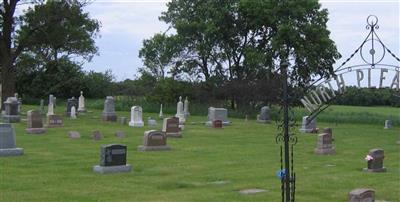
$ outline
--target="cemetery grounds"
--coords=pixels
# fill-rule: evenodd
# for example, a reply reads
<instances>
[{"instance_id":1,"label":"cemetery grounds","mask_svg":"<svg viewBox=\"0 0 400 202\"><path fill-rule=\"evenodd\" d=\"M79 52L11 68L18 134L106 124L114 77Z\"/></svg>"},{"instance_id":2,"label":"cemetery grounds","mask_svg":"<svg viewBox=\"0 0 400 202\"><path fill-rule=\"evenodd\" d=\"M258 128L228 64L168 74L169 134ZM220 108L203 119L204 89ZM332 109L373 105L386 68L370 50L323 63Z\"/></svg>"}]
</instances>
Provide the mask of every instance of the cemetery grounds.
<instances>
[{"instance_id":1,"label":"cemetery grounds","mask_svg":"<svg viewBox=\"0 0 400 202\"><path fill-rule=\"evenodd\" d=\"M182 138L168 138L167 144L171 146L172 151L137 152L137 146L142 144L144 131L154 129L146 125L148 115L157 118L158 114L144 112L143 119L146 124L144 128L132 128L122 124L101 122L101 110L93 110L89 108L90 112L80 116L74 120L64 117L64 128L49 128L44 135L29 135L25 132L26 122L13 124L17 135L17 146L25 149L24 156L0 158L0 201L165 201L280 201L280 180L275 176L280 167L279 145L274 142L277 131L275 122L268 124L257 123L254 117L246 122L242 119L228 118L234 123L222 129L215 129L204 126L205 116L190 116L187 121ZM320 115L316 125L320 128L329 127L333 129L334 144L336 148L336 154L326 156L313 154L317 138L316 134L301 134L297 131L298 141L294 148L294 170L296 174L296 201L346 201L348 192L356 188L367 187L375 190L377 200L394 202L400 200L400 145L395 142L400 140L399 122L400 109L388 107L362 107L332 106ZM91 167L99 163L100 144L120 143L128 146L127 162L133 166L133 172L116 174L101 175L93 172ZM367 165L364 159L369 150L375 148L383 148L385 153L384 165L387 169L387 173L368 173L360 171ZM376 121L374 117L390 117L396 120L392 129L384 130L382 120ZM250 188L266 189L265 192L252 195L241 195L238 191ZM104 136L103 140L95 141L90 138L92 130L99 130ZM67 135L68 131L78 131L81 135L81 139L69 139ZM122 139L115 137L114 133L119 130L125 132L126 137ZM23 113L39 107L25 105L21 108ZM118 116L130 117L130 112L117 111ZM56 107L56 114L63 114L66 107ZM155 129L161 130L162 120L157 120L158 124ZM297 110L299 114L305 111Z\"/></svg>"}]
</instances>

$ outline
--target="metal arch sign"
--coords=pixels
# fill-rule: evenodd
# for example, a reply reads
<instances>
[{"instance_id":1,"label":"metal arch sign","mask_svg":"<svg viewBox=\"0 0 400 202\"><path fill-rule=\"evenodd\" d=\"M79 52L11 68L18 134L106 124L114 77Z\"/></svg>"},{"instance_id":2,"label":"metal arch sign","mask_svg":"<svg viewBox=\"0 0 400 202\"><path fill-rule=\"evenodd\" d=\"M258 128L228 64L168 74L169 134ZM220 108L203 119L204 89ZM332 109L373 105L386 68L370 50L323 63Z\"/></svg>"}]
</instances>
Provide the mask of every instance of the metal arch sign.
<instances>
[{"instance_id":1,"label":"metal arch sign","mask_svg":"<svg viewBox=\"0 0 400 202\"><path fill-rule=\"evenodd\" d=\"M334 75L327 79L321 78L314 82L307 88L306 93L300 100L304 107L310 112L308 122L315 118L320 113L328 107L330 102L338 96L346 92L346 81L343 76L345 74L353 74L349 77L354 79L357 83L356 87L361 88L363 84L368 84L364 87L372 88L376 87L381 88L387 87L399 91L400 87L400 66L381 63L387 53L400 63L400 59L388 49L380 39L374 30L379 29L378 22L378 18L371 14L367 19L367 24L366 28L370 30L368 35L360 46L355 50L353 54L334 71ZM366 63L357 65L347 66L346 65L358 52L361 57L361 59ZM370 78L375 74L379 74L379 78L377 82L373 83ZM378 49L381 54L376 54ZM364 56L366 52L368 57Z\"/></svg>"}]
</instances>

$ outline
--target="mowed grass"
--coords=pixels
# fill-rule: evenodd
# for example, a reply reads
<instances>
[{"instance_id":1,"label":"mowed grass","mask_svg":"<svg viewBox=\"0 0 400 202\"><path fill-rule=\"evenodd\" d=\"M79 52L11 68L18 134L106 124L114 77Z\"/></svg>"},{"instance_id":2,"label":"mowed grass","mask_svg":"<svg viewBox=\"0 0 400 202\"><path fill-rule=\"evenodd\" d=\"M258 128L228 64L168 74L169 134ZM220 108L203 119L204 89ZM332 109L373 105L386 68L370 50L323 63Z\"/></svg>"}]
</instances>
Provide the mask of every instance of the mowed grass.
<instances>
[{"instance_id":1,"label":"mowed grass","mask_svg":"<svg viewBox=\"0 0 400 202\"><path fill-rule=\"evenodd\" d=\"M161 129L162 123L159 119L157 127L132 128L118 123L106 123L101 121L101 111L88 109L92 111L80 116L75 120L64 117L65 126L61 128L50 128L45 135L30 135L25 133L26 122L14 124L17 135L17 146L25 149L24 156L0 158L0 201L162 201L280 201L280 182L275 175L280 166L279 145L275 144L276 124L260 124L252 120L246 122L242 119L230 119L233 124L222 129L214 129L206 127L201 123L205 121L206 117L192 116L188 119L181 139L168 138L168 144L172 147L172 151L139 152L135 149L142 143L144 130ZM315 155L313 151L316 144L316 135L297 133L298 141L294 148L294 169L296 173L296 201L346 201L348 192L356 188L364 187L373 188L376 192L376 199L388 201L400 201L400 145L396 144L400 137L400 127L396 126L389 130L383 130L383 124L351 124L318 122L318 128L332 127L337 154L326 156ZM92 166L99 164L99 153L101 144L119 143L128 145L128 163L133 165L133 172L126 173L102 175L92 172ZM363 158L371 148L381 148L385 150L384 166L388 169L386 173L367 173L360 171L367 165ZM327 110L324 115L355 110L355 113L368 112L370 108L358 108L333 106L332 111ZM238 189L260 188L268 191L252 195L240 195ZM399 109L387 107L377 111L385 111L387 116L399 117ZM105 137L99 141L90 140L91 130L100 130ZM68 131L79 131L82 139L69 139L67 135ZM126 132L126 138L120 139L113 135L118 130ZM39 107L24 105L23 112ZM128 112L117 112L118 116L130 117ZM147 116L157 117L157 115L144 113L143 119L147 123ZM65 108L56 107L57 114L63 114Z\"/></svg>"}]
</instances>

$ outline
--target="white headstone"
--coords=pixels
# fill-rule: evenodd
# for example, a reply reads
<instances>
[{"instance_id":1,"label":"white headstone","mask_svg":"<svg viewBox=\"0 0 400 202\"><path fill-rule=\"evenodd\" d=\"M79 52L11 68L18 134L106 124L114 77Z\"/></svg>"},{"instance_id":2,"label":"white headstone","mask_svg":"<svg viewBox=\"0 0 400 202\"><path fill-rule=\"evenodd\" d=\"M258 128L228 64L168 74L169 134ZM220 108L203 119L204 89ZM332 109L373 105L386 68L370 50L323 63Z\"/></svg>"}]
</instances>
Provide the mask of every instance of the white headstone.
<instances>
[{"instance_id":1,"label":"white headstone","mask_svg":"<svg viewBox=\"0 0 400 202\"><path fill-rule=\"evenodd\" d=\"M298 130L302 133L314 133L318 132L318 130L316 124L316 118L315 118L312 120L307 124L308 120L308 116L304 116L302 120L302 125L300 129Z\"/></svg>"},{"instance_id":2,"label":"white headstone","mask_svg":"<svg viewBox=\"0 0 400 202\"><path fill-rule=\"evenodd\" d=\"M76 119L76 110L75 106L72 106L71 109L70 118L72 119Z\"/></svg>"},{"instance_id":3,"label":"white headstone","mask_svg":"<svg viewBox=\"0 0 400 202\"><path fill-rule=\"evenodd\" d=\"M179 102L177 104L177 112L175 116L176 117L180 118L179 119L179 124L184 124L185 122L185 118L183 106L182 98L180 95L179 100Z\"/></svg>"},{"instance_id":4,"label":"white headstone","mask_svg":"<svg viewBox=\"0 0 400 202\"><path fill-rule=\"evenodd\" d=\"M187 118L188 118L190 114L189 111L189 102L187 97L186 96L184 103L184 117Z\"/></svg>"},{"instance_id":5,"label":"white headstone","mask_svg":"<svg viewBox=\"0 0 400 202\"><path fill-rule=\"evenodd\" d=\"M161 103L160 107L159 118L162 119L163 119L163 110L162 112L163 107Z\"/></svg>"},{"instance_id":6,"label":"white headstone","mask_svg":"<svg viewBox=\"0 0 400 202\"><path fill-rule=\"evenodd\" d=\"M139 106L133 106L131 109L131 121L129 122L129 126L134 127L143 127L144 125L142 118L142 108Z\"/></svg>"},{"instance_id":7,"label":"white headstone","mask_svg":"<svg viewBox=\"0 0 400 202\"><path fill-rule=\"evenodd\" d=\"M228 110L224 108L219 108L209 107L208 110L208 120L206 123L207 126L212 126L212 122L216 120L221 120L223 125L230 125L231 123L228 119Z\"/></svg>"},{"instance_id":8,"label":"white headstone","mask_svg":"<svg viewBox=\"0 0 400 202\"><path fill-rule=\"evenodd\" d=\"M86 111L85 106L85 99L83 95L83 91L81 91L80 94L81 94L79 98L78 108L78 112L84 112Z\"/></svg>"},{"instance_id":9,"label":"white headstone","mask_svg":"<svg viewBox=\"0 0 400 202\"><path fill-rule=\"evenodd\" d=\"M52 115L54 115L54 102L53 104L54 100L54 96L52 95L50 95L49 98L48 111L47 116Z\"/></svg>"},{"instance_id":10,"label":"white headstone","mask_svg":"<svg viewBox=\"0 0 400 202\"><path fill-rule=\"evenodd\" d=\"M390 120L385 120L385 124L384 129L388 129L392 128L392 121Z\"/></svg>"}]
</instances>

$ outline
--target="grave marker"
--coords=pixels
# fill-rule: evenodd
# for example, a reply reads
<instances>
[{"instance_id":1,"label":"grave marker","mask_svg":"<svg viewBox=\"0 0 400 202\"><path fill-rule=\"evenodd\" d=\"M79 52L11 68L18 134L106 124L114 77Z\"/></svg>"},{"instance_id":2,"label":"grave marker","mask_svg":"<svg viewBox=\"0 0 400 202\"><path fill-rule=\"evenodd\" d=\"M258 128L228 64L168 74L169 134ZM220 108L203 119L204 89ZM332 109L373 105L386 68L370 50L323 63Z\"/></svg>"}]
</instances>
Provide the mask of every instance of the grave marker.
<instances>
[{"instance_id":1,"label":"grave marker","mask_svg":"<svg viewBox=\"0 0 400 202\"><path fill-rule=\"evenodd\" d=\"M23 148L17 148L16 145L16 138L15 131L13 127L10 123L0 123L0 157L3 156L15 156L22 155L24 152Z\"/></svg>"},{"instance_id":2,"label":"grave marker","mask_svg":"<svg viewBox=\"0 0 400 202\"><path fill-rule=\"evenodd\" d=\"M141 151L151 151L166 150L170 150L170 148L167 144L167 138L165 133L160 131L152 130L148 130L150 131L145 131L143 141L143 145L138 146L138 150Z\"/></svg>"},{"instance_id":3,"label":"grave marker","mask_svg":"<svg viewBox=\"0 0 400 202\"><path fill-rule=\"evenodd\" d=\"M47 129L43 128L43 122L42 117L40 111L36 110L31 110L27 112L27 125L26 132L30 134L41 134L46 132L46 130Z\"/></svg>"},{"instance_id":4,"label":"grave marker","mask_svg":"<svg viewBox=\"0 0 400 202\"><path fill-rule=\"evenodd\" d=\"M181 138L182 136L182 134L179 128L179 119L176 117L172 117L170 118L165 118L163 122L163 125L162 132L166 133L166 136L169 137L176 137Z\"/></svg>"},{"instance_id":5,"label":"grave marker","mask_svg":"<svg viewBox=\"0 0 400 202\"><path fill-rule=\"evenodd\" d=\"M102 145L100 149L100 164L93 167L93 171L97 173L104 174L108 173L129 172L132 170L132 166L126 163L127 152L127 148L125 145L115 144L110 144L108 145Z\"/></svg>"},{"instance_id":6,"label":"grave marker","mask_svg":"<svg viewBox=\"0 0 400 202\"><path fill-rule=\"evenodd\" d=\"M114 98L111 96L107 96L104 105L104 109L102 115L102 119L103 121L107 121L116 122L117 118L115 111L115 109Z\"/></svg>"}]
</instances>

